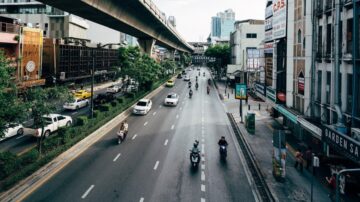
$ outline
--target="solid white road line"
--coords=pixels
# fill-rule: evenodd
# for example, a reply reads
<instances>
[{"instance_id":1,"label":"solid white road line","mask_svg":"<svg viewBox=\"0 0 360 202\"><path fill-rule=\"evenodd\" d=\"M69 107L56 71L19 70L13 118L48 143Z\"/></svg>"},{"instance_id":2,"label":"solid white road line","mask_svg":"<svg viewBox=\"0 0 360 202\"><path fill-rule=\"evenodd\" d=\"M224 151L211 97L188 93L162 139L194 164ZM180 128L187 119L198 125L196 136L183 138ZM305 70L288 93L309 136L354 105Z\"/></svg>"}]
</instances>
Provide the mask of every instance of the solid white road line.
<instances>
[{"instance_id":1,"label":"solid white road line","mask_svg":"<svg viewBox=\"0 0 360 202\"><path fill-rule=\"evenodd\" d=\"M91 185L88 189L82 196L82 197L80 198L85 199L87 196L91 191L94 187L94 185Z\"/></svg>"},{"instance_id":2,"label":"solid white road line","mask_svg":"<svg viewBox=\"0 0 360 202\"><path fill-rule=\"evenodd\" d=\"M201 173L201 181L205 181L205 174L203 170Z\"/></svg>"},{"instance_id":3,"label":"solid white road line","mask_svg":"<svg viewBox=\"0 0 360 202\"><path fill-rule=\"evenodd\" d=\"M206 202L204 198L201 198L201 202Z\"/></svg>"},{"instance_id":4,"label":"solid white road line","mask_svg":"<svg viewBox=\"0 0 360 202\"><path fill-rule=\"evenodd\" d=\"M145 126L149 123L147 122L145 122L144 125Z\"/></svg>"},{"instance_id":5,"label":"solid white road line","mask_svg":"<svg viewBox=\"0 0 360 202\"><path fill-rule=\"evenodd\" d=\"M152 169L156 170L159 164L159 162L158 160L155 164L154 168Z\"/></svg>"},{"instance_id":6,"label":"solid white road line","mask_svg":"<svg viewBox=\"0 0 360 202\"><path fill-rule=\"evenodd\" d=\"M206 188L204 184L201 184L201 191L204 192L206 191Z\"/></svg>"},{"instance_id":7,"label":"solid white road line","mask_svg":"<svg viewBox=\"0 0 360 202\"><path fill-rule=\"evenodd\" d=\"M168 143L168 139L166 139L164 143L164 145L165 147Z\"/></svg>"},{"instance_id":8,"label":"solid white road line","mask_svg":"<svg viewBox=\"0 0 360 202\"><path fill-rule=\"evenodd\" d=\"M144 200L143 196L142 198L140 198L139 202L143 202Z\"/></svg>"},{"instance_id":9,"label":"solid white road line","mask_svg":"<svg viewBox=\"0 0 360 202\"><path fill-rule=\"evenodd\" d=\"M113 160L114 163L121 155L121 153L119 153Z\"/></svg>"},{"instance_id":10,"label":"solid white road line","mask_svg":"<svg viewBox=\"0 0 360 202\"><path fill-rule=\"evenodd\" d=\"M171 128L171 130L173 130L175 126L176 125L172 125Z\"/></svg>"},{"instance_id":11,"label":"solid white road line","mask_svg":"<svg viewBox=\"0 0 360 202\"><path fill-rule=\"evenodd\" d=\"M157 112L153 112L153 116L155 116Z\"/></svg>"},{"instance_id":12,"label":"solid white road line","mask_svg":"<svg viewBox=\"0 0 360 202\"><path fill-rule=\"evenodd\" d=\"M132 138L133 141L137 136L137 134L135 134Z\"/></svg>"},{"instance_id":13,"label":"solid white road line","mask_svg":"<svg viewBox=\"0 0 360 202\"><path fill-rule=\"evenodd\" d=\"M73 115L77 114L79 112L72 112L74 113L70 113Z\"/></svg>"}]
</instances>

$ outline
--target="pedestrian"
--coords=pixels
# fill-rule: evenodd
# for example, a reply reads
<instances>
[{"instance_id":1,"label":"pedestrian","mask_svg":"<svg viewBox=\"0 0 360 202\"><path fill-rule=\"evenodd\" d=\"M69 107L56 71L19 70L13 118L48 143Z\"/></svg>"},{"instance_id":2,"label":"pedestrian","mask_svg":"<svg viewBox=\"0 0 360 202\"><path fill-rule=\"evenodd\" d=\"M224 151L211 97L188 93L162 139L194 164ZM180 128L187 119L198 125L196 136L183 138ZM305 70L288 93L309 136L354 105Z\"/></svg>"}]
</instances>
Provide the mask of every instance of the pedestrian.
<instances>
[{"instance_id":1,"label":"pedestrian","mask_svg":"<svg viewBox=\"0 0 360 202\"><path fill-rule=\"evenodd\" d=\"M334 172L329 179L329 177L327 177L325 178L328 184L328 185L331 189L329 196L332 200L335 194L336 188L336 173Z\"/></svg>"},{"instance_id":2,"label":"pedestrian","mask_svg":"<svg viewBox=\"0 0 360 202\"><path fill-rule=\"evenodd\" d=\"M294 165L297 170L297 167L300 166L300 170L302 173L303 169L303 158L302 160L303 154L301 153L301 149L297 149L299 150L295 153L295 159L296 157L295 161L295 165Z\"/></svg>"},{"instance_id":3,"label":"pedestrian","mask_svg":"<svg viewBox=\"0 0 360 202\"><path fill-rule=\"evenodd\" d=\"M306 168L308 171L311 164L312 166L312 148L313 147L309 146L305 153L306 167Z\"/></svg>"}]
</instances>

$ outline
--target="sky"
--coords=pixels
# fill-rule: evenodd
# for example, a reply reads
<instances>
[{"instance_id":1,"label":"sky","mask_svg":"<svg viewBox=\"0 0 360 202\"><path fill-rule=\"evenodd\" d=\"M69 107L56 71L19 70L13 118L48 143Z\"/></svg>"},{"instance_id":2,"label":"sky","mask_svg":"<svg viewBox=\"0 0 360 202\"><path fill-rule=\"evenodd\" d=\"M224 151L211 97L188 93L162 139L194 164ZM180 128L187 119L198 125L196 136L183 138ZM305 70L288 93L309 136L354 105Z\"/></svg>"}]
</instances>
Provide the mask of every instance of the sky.
<instances>
[{"instance_id":1,"label":"sky","mask_svg":"<svg viewBox=\"0 0 360 202\"><path fill-rule=\"evenodd\" d=\"M198 41L206 41L206 40L210 33L211 23L211 17L216 15L216 13L228 9L232 9L235 13L235 20L254 19L264 19L265 15L265 6L266 0L152 0L158 7L161 11L166 13L166 16L175 16L177 25L176 28L185 40L189 42Z\"/></svg>"}]
</instances>

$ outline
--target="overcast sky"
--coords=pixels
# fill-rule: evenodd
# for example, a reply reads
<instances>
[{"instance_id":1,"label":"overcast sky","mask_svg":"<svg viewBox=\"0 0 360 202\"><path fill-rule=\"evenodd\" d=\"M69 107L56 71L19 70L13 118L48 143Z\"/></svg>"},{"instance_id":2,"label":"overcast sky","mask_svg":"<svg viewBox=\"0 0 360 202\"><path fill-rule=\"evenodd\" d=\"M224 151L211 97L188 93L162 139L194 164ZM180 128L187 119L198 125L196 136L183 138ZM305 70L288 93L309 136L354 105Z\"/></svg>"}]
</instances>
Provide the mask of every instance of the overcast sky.
<instances>
[{"instance_id":1,"label":"overcast sky","mask_svg":"<svg viewBox=\"0 0 360 202\"><path fill-rule=\"evenodd\" d=\"M265 4L266 0L152 0L158 7L161 11L165 12L167 16L175 16L177 23L177 29L184 38L188 41L206 41L206 39L210 33L211 21L211 17L216 15L217 12L223 11L230 8L234 10L236 20L253 19L264 19L265 13Z\"/></svg>"}]
</instances>

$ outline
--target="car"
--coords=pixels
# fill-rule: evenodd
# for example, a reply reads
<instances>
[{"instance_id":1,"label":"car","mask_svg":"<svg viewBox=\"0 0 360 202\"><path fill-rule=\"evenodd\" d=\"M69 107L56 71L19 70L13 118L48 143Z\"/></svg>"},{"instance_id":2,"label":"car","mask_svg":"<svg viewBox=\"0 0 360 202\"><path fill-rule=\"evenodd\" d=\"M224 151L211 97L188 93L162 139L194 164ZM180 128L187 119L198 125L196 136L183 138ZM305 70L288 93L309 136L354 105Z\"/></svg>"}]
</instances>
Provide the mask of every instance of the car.
<instances>
[{"instance_id":1,"label":"car","mask_svg":"<svg viewBox=\"0 0 360 202\"><path fill-rule=\"evenodd\" d=\"M190 77L187 75L186 75L183 80L186 81L190 81Z\"/></svg>"},{"instance_id":2,"label":"car","mask_svg":"<svg viewBox=\"0 0 360 202\"><path fill-rule=\"evenodd\" d=\"M184 69L182 72L182 75L186 75L186 71Z\"/></svg>"},{"instance_id":3,"label":"car","mask_svg":"<svg viewBox=\"0 0 360 202\"><path fill-rule=\"evenodd\" d=\"M200 67L198 67L197 70L200 71Z\"/></svg>"},{"instance_id":4,"label":"car","mask_svg":"<svg viewBox=\"0 0 360 202\"><path fill-rule=\"evenodd\" d=\"M178 74L177 77L178 79L182 79L182 74Z\"/></svg>"},{"instance_id":5,"label":"car","mask_svg":"<svg viewBox=\"0 0 360 202\"><path fill-rule=\"evenodd\" d=\"M0 137L0 141L1 141L14 136L17 135L23 135L24 133L24 128L22 124L10 123L5 125L5 130L2 132L4 133L2 137Z\"/></svg>"},{"instance_id":6,"label":"car","mask_svg":"<svg viewBox=\"0 0 360 202\"><path fill-rule=\"evenodd\" d=\"M164 105L175 106L178 104L179 96L175 93L169 93L165 99L164 101Z\"/></svg>"},{"instance_id":7,"label":"car","mask_svg":"<svg viewBox=\"0 0 360 202\"><path fill-rule=\"evenodd\" d=\"M94 101L94 106L97 106L103 104L108 103L116 99L115 98L115 97L113 93L100 93L102 94L98 94L94 100L93 103Z\"/></svg>"},{"instance_id":8,"label":"car","mask_svg":"<svg viewBox=\"0 0 360 202\"><path fill-rule=\"evenodd\" d=\"M151 110L152 105L152 101L149 99L142 99L140 100L139 100L135 106L134 105L133 112L134 114L145 115Z\"/></svg>"},{"instance_id":9,"label":"car","mask_svg":"<svg viewBox=\"0 0 360 202\"><path fill-rule=\"evenodd\" d=\"M43 118L45 125L44 127L40 126L41 125L35 124L33 125L28 128L26 128L29 133L29 135L31 135L38 138L42 136L41 135L42 131L44 131L44 137L48 137L51 133L55 132L59 129L63 127L70 127L73 122L72 118L69 116L58 114L47 114L49 115L44 115Z\"/></svg>"},{"instance_id":10,"label":"car","mask_svg":"<svg viewBox=\"0 0 360 202\"><path fill-rule=\"evenodd\" d=\"M88 106L90 102L89 101L88 99L78 98L73 98L75 99L71 102L66 102L63 106L64 109L69 110L78 110L80 108Z\"/></svg>"},{"instance_id":11,"label":"car","mask_svg":"<svg viewBox=\"0 0 360 202\"><path fill-rule=\"evenodd\" d=\"M109 87L106 89L106 92L111 93L117 93L121 91L122 86L120 85L113 85Z\"/></svg>"},{"instance_id":12,"label":"car","mask_svg":"<svg viewBox=\"0 0 360 202\"><path fill-rule=\"evenodd\" d=\"M130 93L130 92L134 92L138 91L138 85L136 85L130 84L132 85L128 85L125 89L125 92Z\"/></svg>"},{"instance_id":13,"label":"car","mask_svg":"<svg viewBox=\"0 0 360 202\"><path fill-rule=\"evenodd\" d=\"M82 98L86 99L91 97L91 92L89 92L85 90L79 90L75 92L74 95L76 98Z\"/></svg>"},{"instance_id":14,"label":"car","mask_svg":"<svg viewBox=\"0 0 360 202\"><path fill-rule=\"evenodd\" d=\"M175 83L174 81L170 79L170 80L167 81L166 84L167 87L172 87L176 84Z\"/></svg>"}]
</instances>

